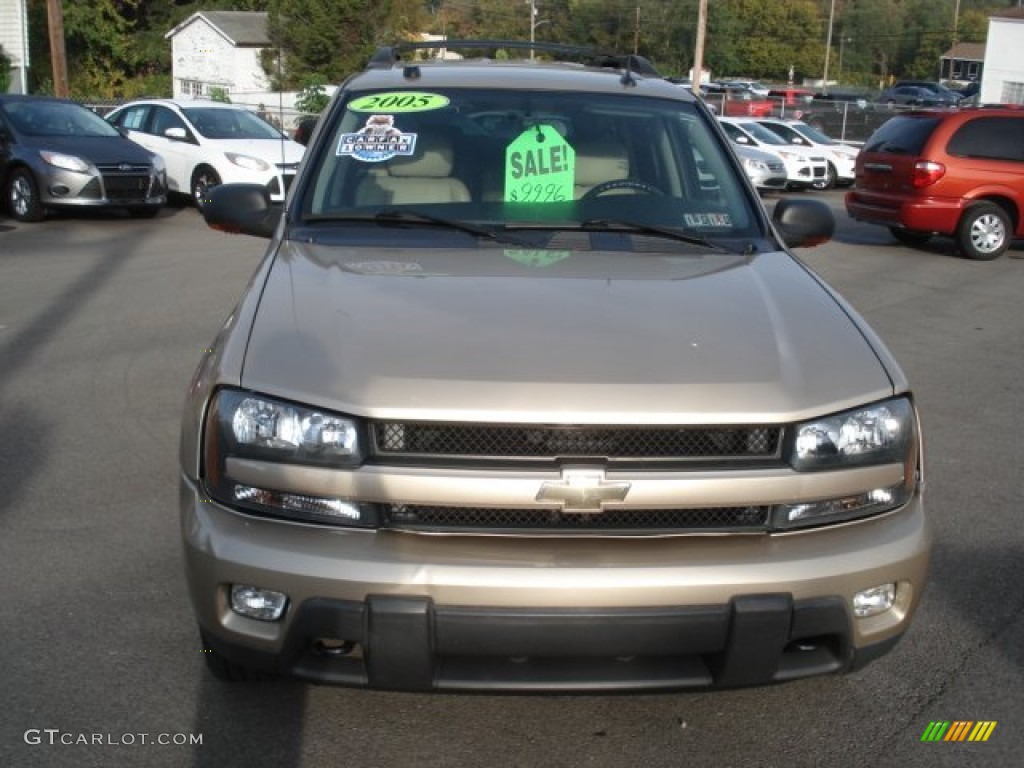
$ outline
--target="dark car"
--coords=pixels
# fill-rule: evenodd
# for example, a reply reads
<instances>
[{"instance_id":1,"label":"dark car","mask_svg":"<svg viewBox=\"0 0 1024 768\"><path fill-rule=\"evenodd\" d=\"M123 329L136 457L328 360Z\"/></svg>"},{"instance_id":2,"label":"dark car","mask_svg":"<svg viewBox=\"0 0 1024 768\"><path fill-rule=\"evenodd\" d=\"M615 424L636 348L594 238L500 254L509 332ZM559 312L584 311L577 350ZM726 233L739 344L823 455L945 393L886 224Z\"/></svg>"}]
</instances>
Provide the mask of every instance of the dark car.
<instances>
[{"instance_id":1,"label":"dark car","mask_svg":"<svg viewBox=\"0 0 1024 768\"><path fill-rule=\"evenodd\" d=\"M958 100L955 96L950 96L916 85L896 85L882 91L875 100L880 104L891 106L917 106L932 107L955 106Z\"/></svg>"},{"instance_id":2,"label":"dark car","mask_svg":"<svg viewBox=\"0 0 1024 768\"><path fill-rule=\"evenodd\" d=\"M951 111L913 111L892 118L868 140L857 159L855 188L846 195L846 209L853 219L888 227L896 239L907 245L921 245L936 235L953 236L962 255L975 260L994 260L1008 248L1013 238L1024 237L1024 110L1011 108L968 108Z\"/></svg>"},{"instance_id":3,"label":"dark car","mask_svg":"<svg viewBox=\"0 0 1024 768\"><path fill-rule=\"evenodd\" d=\"M50 208L100 207L124 208L134 217L155 216L166 202L166 173L163 160L130 140L87 108L70 101L36 96L0 95L0 185L9 211L16 220L28 222L42 220Z\"/></svg>"},{"instance_id":4,"label":"dark car","mask_svg":"<svg viewBox=\"0 0 1024 768\"><path fill-rule=\"evenodd\" d=\"M900 80L893 84L897 87L902 86L908 86L921 88L931 93L937 102L946 105L956 105L964 97L959 93L938 82L923 80Z\"/></svg>"}]
</instances>

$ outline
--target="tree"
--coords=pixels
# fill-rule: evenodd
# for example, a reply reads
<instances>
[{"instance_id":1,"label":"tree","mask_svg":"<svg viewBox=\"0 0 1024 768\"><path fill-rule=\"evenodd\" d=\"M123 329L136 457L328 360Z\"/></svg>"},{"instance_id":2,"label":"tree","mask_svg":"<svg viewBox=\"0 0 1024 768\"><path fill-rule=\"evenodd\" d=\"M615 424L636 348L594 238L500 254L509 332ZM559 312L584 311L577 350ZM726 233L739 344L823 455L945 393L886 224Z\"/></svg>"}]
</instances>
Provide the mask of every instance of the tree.
<instances>
[{"instance_id":1,"label":"tree","mask_svg":"<svg viewBox=\"0 0 1024 768\"><path fill-rule=\"evenodd\" d=\"M312 115L321 113L330 100L326 92L327 79L320 75L309 75L305 79L301 90L295 102L296 109L305 114Z\"/></svg>"},{"instance_id":2,"label":"tree","mask_svg":"<svg viewBox=\"0 0 1024 768\"><path fill-rule=\"evenodd\" d=\"M0 46L0 93L6 92L10 86L10 82L11 60L5 53L2 46Z\"/></svg>"},{"instance_id":3,"label":"tree","mask_svg":"<svg viewBox=\"0 0 1024 768\"><path fill-rule=\"evenodd\" d=\"M324 77L329 82L340 82L348 75L363 68L377 45L409 38L426 28L429 18L423 0L268 0L268 30L273 48L263 57L263 66L275 87L290 89L299 88L306 77L315 74Z\"/></svg>"}]
</instances>

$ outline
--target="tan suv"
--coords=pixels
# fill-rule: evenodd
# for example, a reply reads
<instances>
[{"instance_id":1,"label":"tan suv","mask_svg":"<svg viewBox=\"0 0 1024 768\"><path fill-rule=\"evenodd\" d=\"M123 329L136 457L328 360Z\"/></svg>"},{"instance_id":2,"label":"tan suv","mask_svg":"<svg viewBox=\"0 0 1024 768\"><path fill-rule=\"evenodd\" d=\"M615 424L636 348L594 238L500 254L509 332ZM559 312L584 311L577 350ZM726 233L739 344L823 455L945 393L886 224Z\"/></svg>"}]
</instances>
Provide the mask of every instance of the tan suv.
<instances>
[{"instance_id":1,"label":"tan suv","mask_svg":"<svg viewBox=\"0 0 1024 768\"><path fill-rule=\"evenodd\" d=\"M188 582L209 668L225 680L271 671L323 682L388 689L582 691L756 685L854 669L892 648L907 627L925 585L931 538L923 506L920 430L909 384L884 346L850 307L786 250L826 241L835 226L829 208L818 200L780 199L770 220L715 120L694 96L662 79L644 59L541 45L527 61L523 42L502 44L509 58L447 40L465 59L416 61L412 45L381 49L365 70L345 82L322 117L282 213L258 185L220 185L202 213L213 227L271 237L266 257L195 374L183 413L180 508Z\"/></svg>"}]
</instances>

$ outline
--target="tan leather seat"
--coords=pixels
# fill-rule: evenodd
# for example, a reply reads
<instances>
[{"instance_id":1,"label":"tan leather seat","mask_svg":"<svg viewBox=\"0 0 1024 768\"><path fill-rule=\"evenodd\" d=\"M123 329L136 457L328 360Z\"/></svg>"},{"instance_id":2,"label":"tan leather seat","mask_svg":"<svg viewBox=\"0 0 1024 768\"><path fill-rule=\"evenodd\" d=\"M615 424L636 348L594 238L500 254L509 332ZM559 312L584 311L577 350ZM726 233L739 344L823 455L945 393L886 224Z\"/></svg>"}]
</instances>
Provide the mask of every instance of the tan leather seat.
<instances>
[{"instance_id":1,"label":"tan leather seat","mask_svg":"<svg viewBox=\"0 0 1024 768\"><path fill-rule=\"evenodd\" d=\"M426 203L468 202L471 198L466 185L460 180L451 176L453 165L453 151L450 143L439 137L428 137L420 136L413 156L394 158L381 167L374 168L360 184L356 192L356 205L396 205Z\"/></svg>"},{"instance_id":2,"label":"tan leather seat","mask_svg":"<svg viewBox=\"0 0 1024 768\"><path fill-rule=\"evenodd\" d=\"M625 148L615 143L606 142L604 143L582 144L575 149L575 171L574 192L576 199L580 198L596 185L609 181L629 178L629 162ZM614 190L607 194L630 193L630 190Z\"/></svg>"}]
</instances>

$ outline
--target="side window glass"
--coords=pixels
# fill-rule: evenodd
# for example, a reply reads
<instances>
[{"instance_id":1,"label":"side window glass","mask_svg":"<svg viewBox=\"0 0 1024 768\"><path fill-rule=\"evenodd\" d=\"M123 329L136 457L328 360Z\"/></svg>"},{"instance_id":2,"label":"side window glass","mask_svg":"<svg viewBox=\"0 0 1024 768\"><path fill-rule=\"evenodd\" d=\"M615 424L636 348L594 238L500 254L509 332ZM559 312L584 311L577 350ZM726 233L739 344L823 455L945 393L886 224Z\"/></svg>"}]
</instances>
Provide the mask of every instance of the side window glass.
<instances>
[{"instance_id":1,"label":"side window glass","mask_svg":"<svg viewBox=\"0 0 1024 768\"><path fill-rule=\"evenodd\" d=\"M951 138L947 149L950 154L959 156L1003 160L1020 162L1024 160L1024 119L988 117L967 121Z\"/></svg>"},{"instance_id":2,"label":"side window glass","mask_svg":"<svg viewBox=\"0 0 1024 768\"><path fill-rule=\"evenodd\" d=\"M167 129L176 127L187 130L184 121L175 113L171 110L165 107L155 107L150 132L159 136L164 136Z\"/></svg>"},{"instance_id":3,"label":"side window glass","mask_svg":"<svg viewBox=\"0 0 1024 768\"><path fill-rule=\"evenodd\" d=\"M149 111L149 107L143 106L130 108L120 113L115 121L117 125L126 129L137 131L143 131L147 115Z\"/></svg>"}]
</instances>

